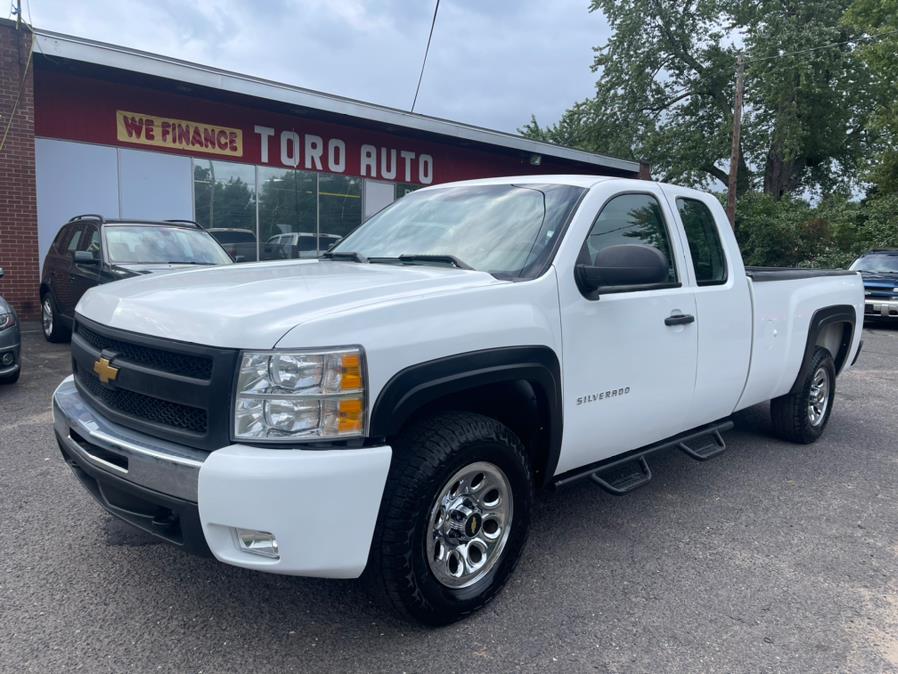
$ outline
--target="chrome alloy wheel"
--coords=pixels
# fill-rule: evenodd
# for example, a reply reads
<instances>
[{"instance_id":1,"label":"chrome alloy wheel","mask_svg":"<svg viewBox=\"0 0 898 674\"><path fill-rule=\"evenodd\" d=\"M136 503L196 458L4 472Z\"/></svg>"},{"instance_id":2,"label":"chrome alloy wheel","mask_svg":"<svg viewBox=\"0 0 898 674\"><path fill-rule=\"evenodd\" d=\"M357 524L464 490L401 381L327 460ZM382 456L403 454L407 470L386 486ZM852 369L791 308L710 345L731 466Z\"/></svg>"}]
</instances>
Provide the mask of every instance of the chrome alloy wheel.
<instances>
[{"instance_id":1,"label":"chrome alloy wheel","mask_svg":"<svg viewBox=\"0 0 898 674\"><path fill-rule=\"evenodd\" d=\"M442 585L455 589L471 586L486 575L500 559L511 529L513 514L513 496L509 480L500 468L490 462L475 462L456 472L441 488L431 511L427 533L426 549L429 567L436 578Z\"/></svg>"},{"instance_id":2,"label":"chrome alloy wheel","mask_svg":"<svg viewBox=\"0 0 898 674\"><path fill-rule=\"evenodd\" d=\"M54 321L52 305L49 296L47 296L42 303L42 314L41 312L42 328L45 336L49 337L53 332L53 323Z\"/></svg>"},{"instance_id":3,"label":"chrome alloy wheel","mask_svg":"<svg viewBox=\"0 0 898 674\"><path fill-rule=\"evenodd\" d=\"M826 370L821 367L816 370L812 379L808 405L808 418L811 425L815 427L820 425L824 418L829 402L831 386L829 376Z\"/></svg>"}]
</instances>

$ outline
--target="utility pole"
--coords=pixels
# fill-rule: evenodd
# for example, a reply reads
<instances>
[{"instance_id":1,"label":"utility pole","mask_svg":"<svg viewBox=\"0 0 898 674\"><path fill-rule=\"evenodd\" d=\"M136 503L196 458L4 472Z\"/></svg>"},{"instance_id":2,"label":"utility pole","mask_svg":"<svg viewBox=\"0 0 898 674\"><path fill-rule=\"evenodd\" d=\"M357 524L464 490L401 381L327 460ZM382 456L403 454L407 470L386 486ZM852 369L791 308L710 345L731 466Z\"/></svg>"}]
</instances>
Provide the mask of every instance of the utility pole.
<instances>
[{"instance_id":1,"label":"utility pole","mask_svg":"<svg viewBox=\"0 0 898 674\"><path fill-rule=\"evenodd\" d=\"M21 17L22 15L21 0L17 0L16 7L16 30L20 30L21 26Z\"/></svg>"},{"instance_id":2,"label":"utility pole","mask_svg":"<svg viewBox=\"0 0 898 674\"><path fill-rule=\"evenodd\" d=\"M735 231L736 196L739 160L744 86L744 80L743 75L744 65L741 53L737 58L736 83L730 167L728 185L727 205L726 212L731 225Z\"/></svg>"}]
</instances>

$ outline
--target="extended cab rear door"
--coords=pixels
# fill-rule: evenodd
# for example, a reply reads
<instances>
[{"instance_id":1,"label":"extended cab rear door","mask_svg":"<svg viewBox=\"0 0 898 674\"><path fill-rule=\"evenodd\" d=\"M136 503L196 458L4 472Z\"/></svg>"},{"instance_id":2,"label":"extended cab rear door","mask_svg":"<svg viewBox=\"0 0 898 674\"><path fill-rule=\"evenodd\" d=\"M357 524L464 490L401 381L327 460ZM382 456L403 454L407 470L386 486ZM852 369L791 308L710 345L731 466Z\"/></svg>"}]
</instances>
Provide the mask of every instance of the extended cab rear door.
<instances>
[{"instance_id":1,"label":"extended cab rear door","mask_svg":"<svg viewBox=\"0 0 898 674\"><path fill-rule=\"evenodd\" d=\"M563 443L557 474L648 444L685 430L684 421L691 411L696 371L697 332L695 323L688 320L696 314L694 287L688 283L687 261L670 207L659 187L653 183L632 181L632 187L622 191L620 181L596 184L583 201L556 257L563 339L563 377L564 423ZM657 247L667 258L669 269L667 281L649 286L608 287L591 296L585 295L575 281L576 262L594 260L596 253L606 247L623 244L643 244Z\"/></svg>"},{"instance_id":2,"label":"extended cab rear door","mask_svg":"<svg viewBox=\"0 0 898 674\"><path fill-rule=\"evenodd\" d=\"M662 189L675 216L683 247L688 251L686 283L694 294L696 306L696 328L698 340L698 356L694 402L686 417L687 429L729 416L740 398L749 371L752 337L752 303L749 285L736 239L722 206L714 196L665 184Z\"/></svg>"}]
</instances>

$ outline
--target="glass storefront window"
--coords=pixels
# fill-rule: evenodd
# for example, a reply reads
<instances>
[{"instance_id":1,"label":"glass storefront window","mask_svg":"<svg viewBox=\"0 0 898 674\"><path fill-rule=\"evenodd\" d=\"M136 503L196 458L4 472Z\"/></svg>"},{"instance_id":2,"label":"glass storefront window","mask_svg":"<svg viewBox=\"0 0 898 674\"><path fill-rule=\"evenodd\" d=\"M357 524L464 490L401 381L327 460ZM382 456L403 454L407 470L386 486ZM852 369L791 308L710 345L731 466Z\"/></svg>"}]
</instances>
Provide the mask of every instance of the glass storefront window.
<instances>
[{"instance_id":1,"label":"glass storefront window","mask_svg":"<svg viewBox=\"0 0 898 674\"><path fill-rule=\"evenodd\" d=\"M322 253L362 222L362 179L333 174L319 173L319 243Z\"/></svg>"},{"instance_id":2,"label":"glass storefront window","mask_svg":"<svg viewBox=\"0 0 898 674\"><path fill-rule=\"evenodd\" d=\"M229 162L194 159L193 163L195 220L212 233L235 260L240 261L317 257L362 222L362 179L343 175L239 164Z\"/></svg>"},{"instance_id":3,"label":"glass storefront window","mask_svg":"<svg viewBox=\"0 0 898 674\"><path fill-rule=\"evenodd\" d=\"M195 220L215 236L221 229L242 230L256 236L256 188L255 167L251 165L209 160L193 160ZM255 242L246 241L232 250L224 246L235 260L238 255L244 260L257 260Z\"/></svg>"},{"instance_id":4,"label":"glass storefront window","mask_svg":"<svg viewBox=\"0 0 898 674\"><path fill-rule=\"evenodd\" d=\"M395 185L395 199L398 199L422 187L421 185L400 183Z\"/></svg>"},{"instance_id":5,"label":"glass storefront window","mask_svg":"<svg viewBox=\"0 0 898 674\"><path fill-rule=\"evenodd\" d=\"M316 173L266 167L258 167L259 193L259 231L261 247L261 259L286 259L316 256L315 238L317 230Z\"/></svg>"}]
</instances>

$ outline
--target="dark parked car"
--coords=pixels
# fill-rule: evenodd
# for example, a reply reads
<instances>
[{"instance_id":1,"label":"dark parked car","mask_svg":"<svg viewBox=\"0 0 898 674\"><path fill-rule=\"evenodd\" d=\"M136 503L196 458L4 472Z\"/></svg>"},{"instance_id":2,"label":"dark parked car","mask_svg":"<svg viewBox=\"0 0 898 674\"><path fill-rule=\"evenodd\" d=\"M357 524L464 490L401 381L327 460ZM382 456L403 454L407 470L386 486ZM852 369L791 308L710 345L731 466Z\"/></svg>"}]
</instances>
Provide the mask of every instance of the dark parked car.
<instances>
[{"instance_id":1,"label":"dark parked car","mask_svg":"<svg viewBox=\"0 0 898 674\"><path fill-rule=\"evenodd\" d=\"M0 384L13 384L19 379L21 369L20 356L20 330L16 314L12 307L0 295ZM0 280L4 275L4 270L0 267Z\"/></svg>"},{"instance_id":2,"label":"dark parked car","mask_svg":"<svg viewBox=\"0 0 898 674\"><path fill-rule=\"evenodd\" d=\"M871 319L878 318L898 318L898 249L882 249L870 251L864 254L851 265L850 269L861 273L863 279L865 294L865 318Z\"/></svg>"},{"instance_id":3,"label":"dark parked car","mask_svg":"<svg viewBox=\"0 0 898 674\"><path fill-rule=\"evenodd\" d=\"M210 228L206 229L222 246L235 262L255 261L258 259L257 240L254 232L248 229L232 228Z\"/></svg>"},{"instance_id":4,"label":"dark parked car","mask_svg":"<svg viewBox=\"0 0 898 674\"><path fill-rule=\"evenodd\" d=\"M167 271L191 265L211 265L232 264L232 259L216 240L197 224L191 221L160 221L106 220L100 215L81 215L73 218L60 229L44 261L40 290L42 313L42 326L45 337L52 343L69 339L75 306L85 292L93 286L145 273Z\"/></svg>"}]
</instances>

